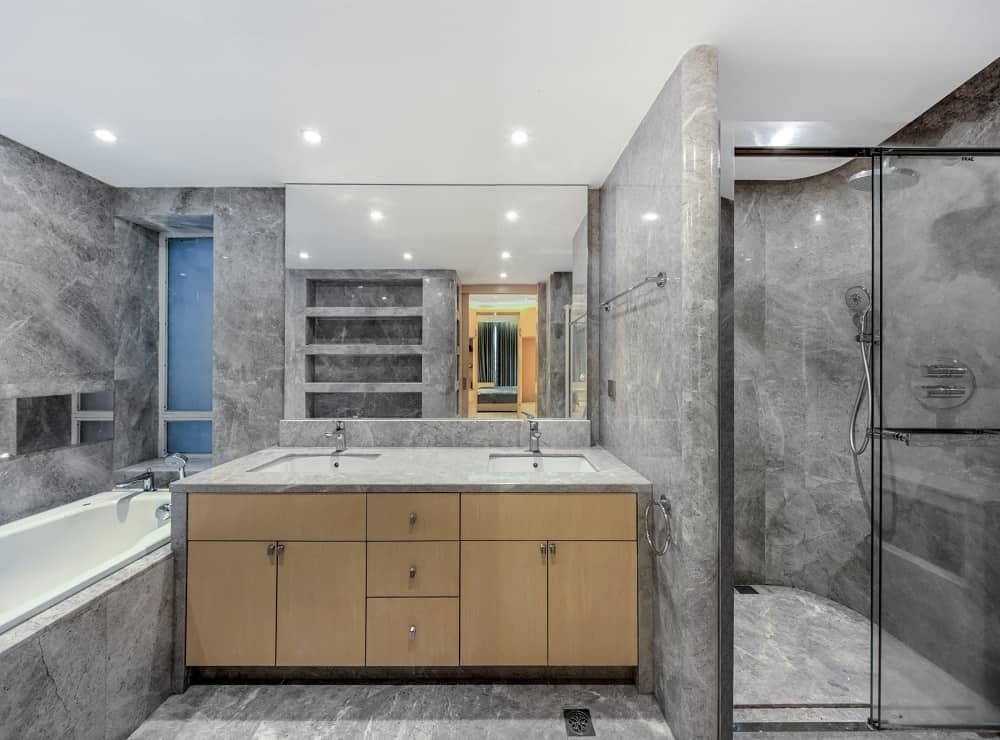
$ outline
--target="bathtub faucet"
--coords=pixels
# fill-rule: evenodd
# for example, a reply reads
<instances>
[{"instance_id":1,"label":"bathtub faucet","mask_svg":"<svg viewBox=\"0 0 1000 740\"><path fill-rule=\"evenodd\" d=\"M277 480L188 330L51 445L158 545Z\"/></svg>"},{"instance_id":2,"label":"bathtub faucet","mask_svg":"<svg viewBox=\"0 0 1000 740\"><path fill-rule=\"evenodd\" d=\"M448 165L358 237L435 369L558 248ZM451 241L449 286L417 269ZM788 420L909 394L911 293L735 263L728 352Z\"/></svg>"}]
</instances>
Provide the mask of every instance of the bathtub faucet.
<instances>
[{"instance_id":1,"label":"bathtub faucet","mask_svg":"<svg viewBox=\"0 0 1000 740\"><path fill-rule=\"evenodd\" d=\"M188 457L181 453L171 453L164 458L164 462L175 461L179 463L178 470L178 475L179 479L184 479L186 476L186 466L188 462Z\"/></svg>"},{"instance_id":2,"label":"bathtub faucet","mask_svg":"<svg viewBox=\"0 0 1000 740\"><path fill-rule=\"evenodd\" d=\"M156 491L153 471L147 469L145 472L135 476L114 486L116 489L127 488L131 488L136 483L142 481L142 490L145 492Z\"/></svg>"}]
</instances>

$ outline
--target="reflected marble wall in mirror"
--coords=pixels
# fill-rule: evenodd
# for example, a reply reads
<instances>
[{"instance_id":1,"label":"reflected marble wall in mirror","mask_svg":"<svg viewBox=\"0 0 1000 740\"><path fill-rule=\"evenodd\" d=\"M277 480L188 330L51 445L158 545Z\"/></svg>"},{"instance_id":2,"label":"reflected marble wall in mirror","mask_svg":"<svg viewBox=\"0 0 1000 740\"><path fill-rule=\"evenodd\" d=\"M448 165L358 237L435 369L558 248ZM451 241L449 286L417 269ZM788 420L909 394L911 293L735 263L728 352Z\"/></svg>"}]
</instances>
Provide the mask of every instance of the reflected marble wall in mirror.
<instances>
[{"instance_id":1,"label":"reflected marble wall in mirror","mask_svg":"<svg viewBox=\"0 0 1000 740\"><path fill-rule=\"evenodd\" d=\"M587 186L291 185L286 187L286 329L285 418L497 418L586 416L588 204Z\"/></svg>"}]
</instances>

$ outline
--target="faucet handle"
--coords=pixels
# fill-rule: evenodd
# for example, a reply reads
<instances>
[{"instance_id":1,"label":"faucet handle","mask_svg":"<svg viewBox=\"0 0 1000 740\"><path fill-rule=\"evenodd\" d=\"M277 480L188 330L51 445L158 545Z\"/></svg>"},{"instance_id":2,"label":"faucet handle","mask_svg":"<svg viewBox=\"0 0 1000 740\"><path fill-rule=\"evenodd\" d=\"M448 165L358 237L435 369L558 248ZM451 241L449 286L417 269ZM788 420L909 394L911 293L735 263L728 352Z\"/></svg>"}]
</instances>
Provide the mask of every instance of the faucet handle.
<instances>
[{"instance_id":1,"label":"faucet handle","mask_svg":"<svg viewBox=\"0 0 1000 740\"><path fill-rule=\"evenodd\" d=\"M342 432L346 430L345 422L341 420L337 420L335 423L335 432Z\"/></svg>"}]
</instances>

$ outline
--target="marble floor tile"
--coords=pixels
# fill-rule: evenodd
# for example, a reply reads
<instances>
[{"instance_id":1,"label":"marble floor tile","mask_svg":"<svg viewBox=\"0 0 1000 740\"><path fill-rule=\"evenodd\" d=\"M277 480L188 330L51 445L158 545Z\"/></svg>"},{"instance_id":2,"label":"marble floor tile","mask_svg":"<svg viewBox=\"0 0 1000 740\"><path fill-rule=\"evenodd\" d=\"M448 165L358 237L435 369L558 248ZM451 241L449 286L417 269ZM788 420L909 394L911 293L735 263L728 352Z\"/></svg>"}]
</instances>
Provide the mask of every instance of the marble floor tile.
<instances>
[{"instance_id":1,"label":"marble floor tile","mask_svg":"<svg viewBox=\"0 0 1000 740\"><path fill-rule=\"evenodd\" d=\"M387 740L393 738L440 740L486 738L498 740L566 738L562 708L585 707L591 709L597 738L673 738L653 696L639 693L632 685L515 685L511 684L455 685L298 685L279 685L236 685L192 686L185 694L172 696L131 736L134 740L229 739L281 740L302 738Z\"/></svg>"}]
</instances>

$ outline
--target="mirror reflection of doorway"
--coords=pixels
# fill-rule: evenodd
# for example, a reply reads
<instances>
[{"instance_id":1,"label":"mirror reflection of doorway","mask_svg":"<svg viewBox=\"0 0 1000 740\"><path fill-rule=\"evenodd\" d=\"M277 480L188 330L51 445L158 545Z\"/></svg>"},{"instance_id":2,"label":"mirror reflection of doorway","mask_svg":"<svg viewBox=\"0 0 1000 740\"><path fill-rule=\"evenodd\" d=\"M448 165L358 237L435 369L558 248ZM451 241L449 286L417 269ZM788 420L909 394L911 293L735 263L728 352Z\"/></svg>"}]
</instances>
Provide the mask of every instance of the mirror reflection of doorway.
<instances>
[{"instance_id":1,"label":"mirror reflection of doorway","mask_svg":"<svg viewBox=\"0 0 1000 740\"><path fill-rule=\"evenodd\" d=\"M475 418L518 418L524 413L535 415L537 411L538 375L538 358L537 335L538 307L537 285L523 286L503 286L504 293L485 292L490 286L482 286L484 292L464 292L466 300L463 310L466 325L464 403L466 415Z\"/></svg>"}]
</instances>

